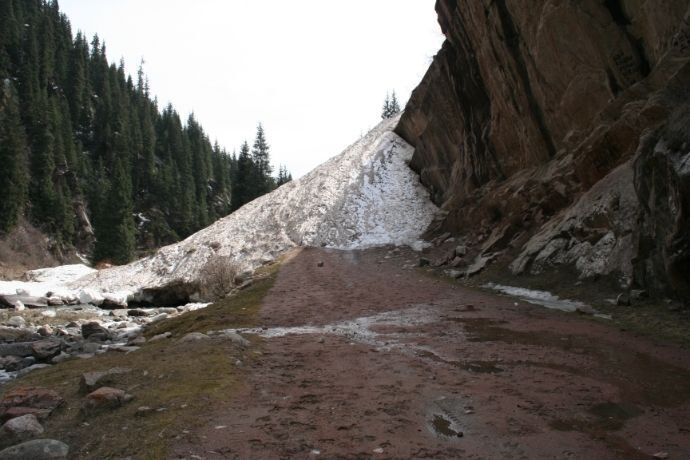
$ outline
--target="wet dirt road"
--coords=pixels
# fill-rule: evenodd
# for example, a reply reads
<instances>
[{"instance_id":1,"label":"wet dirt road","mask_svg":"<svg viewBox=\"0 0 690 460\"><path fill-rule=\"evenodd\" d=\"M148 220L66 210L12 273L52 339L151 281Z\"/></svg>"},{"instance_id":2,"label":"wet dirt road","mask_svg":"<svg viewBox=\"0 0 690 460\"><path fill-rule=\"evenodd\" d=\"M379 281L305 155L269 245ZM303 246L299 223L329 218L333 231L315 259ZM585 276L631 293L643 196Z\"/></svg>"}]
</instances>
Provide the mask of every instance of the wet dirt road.
<instances>
[{"instance_id":1,"label":"wet dirt road","mask_svg":"<svg viewBox=\"0 0 690 460\"><path fill-rule=\"evenodd\" d=\"M263 304L260 318L261 354L244 364L245 384L228 407L221 407L201 420L201 426L174 447L175 456L187 458L463 458L510 459L561 458L586 459L687 458L690 453L690 352L670 345L660 345L593 320L462 287L402 266L417 260L413 252L390 252L383 249L351 252L305 249L283 267Z\"/></svg>"}]
</instances>

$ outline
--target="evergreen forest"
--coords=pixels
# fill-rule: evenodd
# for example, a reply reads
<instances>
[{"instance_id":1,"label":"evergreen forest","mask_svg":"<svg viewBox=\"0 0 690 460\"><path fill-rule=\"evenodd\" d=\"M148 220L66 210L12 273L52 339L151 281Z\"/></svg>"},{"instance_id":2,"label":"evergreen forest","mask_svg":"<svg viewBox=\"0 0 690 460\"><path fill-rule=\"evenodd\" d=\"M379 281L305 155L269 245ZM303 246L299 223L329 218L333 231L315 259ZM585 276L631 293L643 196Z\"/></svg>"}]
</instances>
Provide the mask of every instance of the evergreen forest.
<instances>
[{"instance_id":1,"label":"evergreen forest","mask_svg":"<svg viewBox=\"0 0 690 460\"><path fill-rule=\"evenodd\" d=\"M134 77L125 72L124 63L108 63L105 42L95 36L89 40L80 31L73 35L68 18L60 12L57 0L0 0L0 235L9 232L25 219L49 235L60 247L78 248L89 253L94 261L106 260L119 264L130 261L139 251L155 248L182 239L292 178L283 166L274 179L269 156L269 147L263 127L259 123L252 148L246 141L237 154L230 154L210 138L192 114L184 122L171 104L161 108L151 95L147 79L141 66Z\"/></svg>"}]
</instances>

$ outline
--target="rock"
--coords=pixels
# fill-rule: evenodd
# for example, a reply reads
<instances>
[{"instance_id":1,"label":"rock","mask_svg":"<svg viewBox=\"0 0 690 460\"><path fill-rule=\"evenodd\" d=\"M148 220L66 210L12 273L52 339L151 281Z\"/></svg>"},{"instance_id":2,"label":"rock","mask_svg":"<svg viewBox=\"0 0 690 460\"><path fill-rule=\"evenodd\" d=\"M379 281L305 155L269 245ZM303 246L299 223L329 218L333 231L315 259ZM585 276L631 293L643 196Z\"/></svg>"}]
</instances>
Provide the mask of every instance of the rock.
<instances>
[{"instance_id":1,"label":"rock","mask_svg":"<svg viewBox=\"0 0 690 460\"><path fill-rule=\"evenodd\" d=\"M150 322L153 323L155 323L164 320L168 318L168 314L166 313L161 313L151 318Z\"/></svg>"},{"instance_id":2,"label":"rock","mask_svg":"<svg viewBox=\"0 0 690 460\"><path fill-rule=\"evenodd\" d=\"M484 269L488 263L492 261L496 256L496 254L479 254L476 258L472 264L465 270L465 276L469 277L474 275L478 273Z\"/></svg>"},{"instance_id":3,"label":"rock","mask_svg":"<svg viewBox=\"0 0 690 460\"><path fill-rule=\"evenodd\" d=\"M456 268L464 264L464 261L462 257L455 257L450 263L450 265L451 267Z\"/></svg>"},{"instance_id":4,"label":"rock","mask_svg":"<svg viewBox=\"0 0 690 460\"><path fill-rule=\"evenodd\" d=\"M120 407L133 399L133 396L120 389L109 387L102 387L87 395L84 403L82 407L82 412L88 415L92 415L103 410L115 409Z\"/></svg>"},{"instance_id":5,"label":"rock","mask_svg":"<svg viewBox=\"0 0 690 460\"><path fill-rule=\"evenodd\" d=\"M61 298L57 296L52 296L48 298L48 302L47 302L49 306L61 306L65 304L64 300Z\"/></svg>"},{"instance_id":6,"label":"rock","mask_svg":"<svg viewBox=\"0 0 690 460\"><path fill-rule=\"evenodd\" d=\"M103 386L112 384L116 377L123 374L130 373L132 369L124 368L115 367L117 368L112 368L106 371L97 371L84 373L81 378L80 383L80 390L84 393L89 393L94 391Z\"/></svg>"},{"instance_id":7,"label":"rock","mask_svg":"<svg viewBox=\"0 0 690 460\"><path fill-rule=\"evenodd\" d=\"M0 428L0 432L3 438L9 438L12 442L23 441L40 436L45 431L34 414L27 414L9 420Z\"/></svg>"},{"instance_id":8,"label":"rock","mask_svg":"<svg viewBox=\"0 0 690 460\"><path fill-rule=\"evenodd\" d=\"M619 306L630 306L631 304L630 295L627 293L621 293L617 296L616 301L616 305Z\"/></svg>"},{"instance_id":9,"label":"rock","mask_svg":"<svg viewBox=\"0 0 690 460\"><path fill-rule=\"evenodd\" d=\"M425 267L430 265L431 263L431 261L427 258L422 257L422 258L419 259L418 264L419 267Z\"/></svg>"},{"instance_id":10,"label":"rock","mask_svg":"<svg viewBox=\"0 0 690 460\"><path fill-rule=\"evenodd\" d=\"M40 312L41 316L48 318L54 318L58 315L57 314L56 310L52 309L47 309Z\"/></svg>"},{"instance_id":11,"label":"rock","mask_svg":"<svg viewBox=\"0 0 690 460\"><path fill-rule=\"evenodd\" d=\"M33 356L40 360L48 360L55 356L59 354L61 350L62 344L60 340L43 340L37 341L32 343Z\"/></svg>"},{"instance_id":12,"label":"rock","mask_svg":"<svg viewBox=\"0 0 690 460\"><path fill-rule=\"evenodd\" d=\"M251 344L251 342L236 332L232 331L221 331L218 335L222 337L229 340L233 343L243 348L249 347Z\"/></svg>"},{"instance_id":13,"label":"rock","mask_svg":"<svg viewBox=\"0 0 690 460\"><path fill-rule=\"evenodd\" d=\"M69 354L64 352L61 352L60 354L52 358L51 362L54 364L58 364L62 362L66 361L72 358L73 357Z\"/></svg>"},{"instance_id":14,"label":"rock","mask_svg":"<svg viewBox=\"0 0 690 460\"><path fill-rule=\"evenodd\" d=\"M433 243L435 246L439 246L445 242L451 237L451 233L447 232L442 234L433 240Z\"/></svg>"},{"instance_id":15,"label":"rock","mask_svg":"<svg viewBox=\"0 0 690 460\"><path fill-rule=\"evenodd\" d=\"M145 344L147 341L145 337L141 335L129 339L131 340L128 341L128 345L139 346Z\"/></svg>"},{"instance_id":16,"label":"rock","mask_svg":"<svg viewBox=\"0 0 690 460\"><path fill-rule=\"evenodd\" d=\"M668 452L663 451L659 451L652 455L652 458L657 459L665 459L669 458L669 456Z\"/></svg>"},{"instance_id":17,"label":"rock","mask_svg":"<svg viewBox=\"0 0 690 460\"><path fill-rule=\"evenodd\" d=\"M81 351L88 354L93 354L98 352L101 348L101 344L93 342L85 342L81 344Z\"/></svg>"},{"instance_id":18,"label":"rock","mask_svg":"<svg viewBox=\"0 0 690 460\"><path fill-rule=\"evenodd\" d=\"M117 318L126 318L128 315L128 310L126 309L115 309L110 311L109 316Z\"/></svg>"},{"instance_id":19,"label":"rock","mask_svg":"<svg viewBox=\"0 0 690 460\"><path fill-rule=\"evenodd\" d=\"M21 316L13 316L8 320L6 324L10 326L18 328L22 328L26 326L26 320Z\"/></svg>"},{"instance_id":20,"label":"rock","mask_svg":"<svg viewBox=\"0 0 690 460\"><path fill-rule=\"evenodd\" d=\"M137 309L132 309L128 310L128 316L133 317L141 317L150 316L148 315L150 314L143 310Z\"/></svg>"},{"instance_id":21,"label":"rock","mask_svg":"<svg viewBox=\"0 0 690 460\"><path fill-rule=\"evenodd\" d=\"M460 278L464 276L465 272L461 270L446 270L445 272L447 276L456 279Z\"/></svg>"},{"instance_id":22,"label":"rock","mask_svg":"<svg viewBox=\"0 0 690 460\"><path fill-rule=\"evenodd\" d=\"M6 392L0 402L0 420L5 421L12 418L31 413L35 415L40 419L43 419L50 415L53 411L64 403L63 399L57 392L45 388L35 387L19 387Z\"/></svg>"},{"instance_id":23,"label":"rock","mask_svg":"<svg viewBox=\"0 0 690 460\"><path fill-rule=\"evenodd\" d=\"M0 356L17 356L24 357L33 355L32 342L21 342L17 343L12 343L0 344Z\"/></svg>"},{"instance_id":24,"label":"rock","mask_svg":"<svg viewBox=\"0 0 690 460\"><path fill-rule=\"evenodd\" d=\"M49 325L45 325L40 327L37 331L38 334L44 337L51 336L54 332L53 328Z\"/></svg>"},{"instance_id":25,"label":"rock","mask_svg":"<svg viewBox=\"0 0 690 460\"><path fill-rule=\"evenodd\" d=\"M191 332L182 337L179 341L182 342L190 342L194 341L205 340L211 338L207 335L199 332Z\"/></svg>"},{"instance_id":26,"label":"rock","mask_svg":"<svg viewBox=\"0 0 690 460\"><path fill-rule=\"evenodd\" d=\"M144 417L149 415L153 413L154 411L151 407L145 406L140 406L135 413L136 416L140 417Z\"/></svg>"},{"instance_id":27,"label":"rock","mask_svg":"<svg viewBox=\"0 0 690 460\"><path fill-rule=\"evenodd\" d=\"M324 262L322 261L318 261L317 263L317 267L322 267L324 266Z\"/></svg>"},{"instance_id":28,"label":"rock","mask_svg":"<svg viewBox=\"0 0 690 460\"><path fill-rule=\"evenodd\" d=\"M26 308L24 304L21 300L15 300L14 305L14 309L19 312L24 311Z\"/></svg>"},{"instance_id":29,"label":"rock","mask_svg":"<svg viewBox=\"0 0 690 460\"><path fill-rule=\"evenodd\" d=\"M467 254L467 247L464 245L457 245L454 251L454 255L461 258Z\"/></svg>"},{"instance_id":30,"label":"rock","mask_svg":"<svg viewBox=\"0 0 690 460\"><path fill-rule=\"evenodd\" d=\"M69 446L62 442L56 440L46 439L35 439L5 449L0 452L0 460L50 460L67 459L69 452Z\"/></svg>"},{"instance_id":31,"label":"rock","mask_svg":"<svg viewBox=\"0 0 690 460\"><path fill-rule=\"evenodd\" d=\"M108 330L103 327L100 323L96 322L89 322L81 326L81 333L82 337L86 339L95 334L104 334L105 336L109 336Z\"/></svg>"},{"instance_id":32,"label":"rock","mask_svg":"<svg viewBox=\"0 0 690 460\"><path fill-rule=\"evenodd\" d=\"M0 342L21 342L35 340L41 338L35 333L31 330L26 328L18 328L6 326L0 326Z\"/></svg>"},{"instance_id":33,"label":"rock","mask_svg":"<svg viewBox=\"0 0 690 460\"><path fill-rule=\"evenodd\" d=\"M474 237L509 224L512 228L499 241L488 238L497 250L524 243L523 251L510 267L516 273L573 267L582 278L599 276L626 277L654 295L690 299L690 282L687 275L690 258L690 234L688 230L690 169L688 165L687 61L689 28L686 0L668 0L651 16L645 2L585 0L574 2L532 1L526 9L507 2L464 2L437 0L435 8L446 40L420 85L414 90L395 131L416 149L410 164L430 192L432 200L449 213L437 228ZM604 180L596 193L586 195Z\"/></svg>"},{"instance_id":34,"label":"rock","mask_svg":"<svg viewBox=\"0 0 690 460\"><path fill-rule=\"evenodd\" d=\"M16 356L2 356L0 359L0 368L10 372L16 371L22 368L22 364L23 358Z\"/></svg>"},{"instance_id":35,"label":"rock","mask_svg":"<svg viewBox=\"0 0 690 460\"><path fill-rule=\"evenodd\" d=\"M646 290L638 289L634 289L630 291L630 296L631 300L635 300L637 301L641 300L646 299L649 297L648 293Z\"/></svg>"},{"instance_id":36,"label":"rock","mask_svg":"<svg viewBox=\"0 0 690 460\"><path fill-rule=\"evenodd\" d=\"M173 335L169 332L164 332L166 333L159 334L150 338L148 341L150 343L156 342L162 340L170 338Z\"/></svg>"}]
</instances>

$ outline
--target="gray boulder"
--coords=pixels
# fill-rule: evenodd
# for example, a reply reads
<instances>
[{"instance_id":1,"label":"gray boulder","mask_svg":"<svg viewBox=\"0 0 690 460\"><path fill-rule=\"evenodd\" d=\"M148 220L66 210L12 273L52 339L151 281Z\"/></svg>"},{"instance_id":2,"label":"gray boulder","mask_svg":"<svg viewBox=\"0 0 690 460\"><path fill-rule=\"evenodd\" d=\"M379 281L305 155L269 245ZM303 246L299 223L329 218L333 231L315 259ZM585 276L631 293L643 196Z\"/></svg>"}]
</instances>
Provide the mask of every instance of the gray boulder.
<instances>
[{"instance_id":1,"label":"gray boulder","mask_svg":"<svg viewBox=\"0 0 690 460\"><path fill-rule=\"evenodd\" d=\"M44 460L67 459L69 452L69 446L62 442L56 440L46 439L35 439L5 449L0 452L0 460Z\"/></svg>"}]
</instances>

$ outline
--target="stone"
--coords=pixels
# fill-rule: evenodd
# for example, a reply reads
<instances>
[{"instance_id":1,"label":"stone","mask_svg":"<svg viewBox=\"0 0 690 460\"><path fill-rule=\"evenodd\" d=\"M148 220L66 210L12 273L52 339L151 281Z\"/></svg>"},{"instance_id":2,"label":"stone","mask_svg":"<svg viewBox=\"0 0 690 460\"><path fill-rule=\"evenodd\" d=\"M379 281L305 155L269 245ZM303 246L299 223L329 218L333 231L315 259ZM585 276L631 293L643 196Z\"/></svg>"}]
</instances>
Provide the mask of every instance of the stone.
<instances>
[{"instance_id":1,"label":"stone","mask_svg":"<svg viewBox=\"0 0 690 460\"><path fill-rule=\"evenodd\" d=\"M422 257L422 258L419 259L418 264L419 267L426 267L430 265L431 263L431 261L427 258Z\"/></svg>"},{"instance_id":2,"label":"stone","mask_svg":"<svg viewBox=\"0 0 690 460\"><path fill-rule=\"evenodd\" d=\"M14 305L14 309L19 312L24 311L26 308L24 304L21 300L15 300Z\"/></svg>"},{"instance_id":3,"label":"stone","mask_svg":"<svg viewBox=\"0 0 690 460\"><path fill-rule=\"evenodd\" d=\"M464 264L464 259L461 257L456 257L450 262L450 266L454 268L460 267L460 266Z\"/></svg>"},{"instance_id":4,"label":"stone","mask_svg":"<svg viewBox=\"0 0 690 460\"><path fill-rule=\"evenodd\" d=\"M132 309L128 310L128 316L133 317L141 317L150 316L148 315L150 314L143 310L139 309Z\"/></svg>"},{"instance_id":5,"label":"stone","mask_svg":"<svg viewBox=\"0 0 690 460\"><path fill-rule=\"evenodd\" d=\"M630 291L630 296L631 300L635 300L637 301L641 300L646 299L650 296L649 295L647 291L642 289L634 289Z\"/></svg>"},{"instance_id":6,"label":"stone","mask_svg":"<svg viewBox=\"0 0 690 460\"><path fill-rule=\"evenodd\" d=\"M67 459L69 452L69 446L62 442L50 439L36 439L3 449L0 453L0 460L52 460Z\"/></svg>"},{"instance_id":7,"label":"stone","mask_svg":"<svg viewBox=\"0 0 690 460\"><path fill-rule=\"evenodd\" d=\"M20 342L18 343L10 343L0 344L0 356L18 356L22 357L34 355L33 354L32 342Z\"/></svg>"},{"instance_id":8,"label":"stone","mask_svg":"<svg viewBox=\"0 0 690 460\"><path fill-rule=\"evenodd\" d=\"M40 419L46 417L64 403L64 399L54 390L38 387L20 387L9 390L5 393L0 401L0 420L5 421L9 419L30 413L34 413Z\"/></svg>"},{"instance_id":9,"label":"stone","mask_svg":"<svg viewBox=\"0 0 690 460\"><path fill-rule=\"evenodd\" d=\"M101 344L93 342L85 342L81 344L81 351L85 353L90 354L97 353L101 348Z\"/></svg>"},{"instance_id":10,"label":"stone","mask_svg":"<svg viewBox=\"0 0 690 460\"><path fill-rule=\"evenodd\" d=\"M467 247L464 245L457 245L454 251L454 255L461 258L467 254Z\"/></svg>"},{"instance_id":11,"label":"stone","mask_svg":"<svg viewBox=\"0 0 690 460\"><path fill-rule=\"evenodd\" d=\"M20 328L26 326L26 320L21 316L13 316L8 320L6 324L13 327Z\"/></svg>"},{"instance_id":12,"label":"stone","mask_svg":"<svg viewBox=\"0 0 690 460\"><path fill-rule=\"evenodd\" d=\"M99 388L113 383L116 378L116 376L126 374L131 372L132 369L116 367L117 368L112 368L106 371L97 371L84 373L80 380L80 390L84 393L91 393Z\"/></svg>"},{"instance_id":13,"label":"stone","mask_svg":"<svg viewBox=\"0 0 690 460\"><path fill-rule=\"evenodd\" d=\"M128 345L139 346L145 344L147 341L145 337L141 335L129 339L131 340L128 341Z\"/></svg>"},{"instance_id":14,"label":"stone","mask_svg":"<svg viewBox=\"0 0 690 460\"><path fill-rule=\"evenodd\" d=\"M179 341L182 342L188 342L204 340L211 338L207 335L199 332L191 332L182 337Z\"/></svg>"},{"instance_id":15,"label":"stone","mask_svg":"<svg viewBox=\"0 0 690 460\"><path fill-rule=\"evenodd\" d=\"M10 372L19 370L23 367L22 364L23 358L16 356L2 356L0 359L0 368Z\"/></svg>"},{"instance_id":16,"label":"stone","mask_svg":"<svg viewBox=\"0 0 690 460\"><path fill-rule=\"evenodd\" d=\"M236 288L239 290L244 290L252 286L253 285L253 281L252 279L248 279L242 283Z\"/></svg>"},{"instance_id":17,"label":"stone","mask_svg":"<svg viewBox=\"0 0 690 460\"><path fill-rule=\"evenodd\" d=\"M51 336L54 332L53 328L49 325L42 325L37 331L38 334L44 337Z\"/></svg>"},{"instance_id":18,"label":"stone","mask_svg":"<svg viewBox=\"0 0 690 460\"><path fill-rule=\"evenodd\" d=\"M317 267L322 267L324 266L324 262L322 261L318 261L317 263Z\"/></svg>"},{"instance_id":19,"label":"stone","mask_svg":"<svg viewBox=\"0 0 690 460\"><path fill-rule=\"evenodd\" d=\"M14 442L23 441L40 436L44 431L44 429L34 414L27 414L9 420L0 428L0 432L3 438L9 438Z\"/></svg>"},{"instance_id":20,"label":"stone","mask_svg":"<svg viewBox=\"0 0 690 460\"><path fill-rule=\"evenodd\" d=\"M96 322L89 322L81 325L81 333L82 337L86 339L95 334L102 334L109 335L108 330L103 327L100 323Z\"/></svg>"},{"instance_id":21,"label":"stone","mask_svg":"<svg viewBox=\"0 0 690 460\"><path fill-rule=\"evenodd\" d=\"M580 314L587 315L594 315L596 312L593 308L587 305L581 305L577 307L576 307L575 311Z\"/></svg>"},{"instance_id":22,"label":"stone","mask_svg":"<svg viewBox=\"0 0 690 460\"><path fill-rule=\"evenodd\" d=\"M65 352L61 352L60 354L52 358L51 361L54 364L58 364L62 362L66 361L72 358L73 357L69 354Z\"/></svg>"},{"instance_id":23,"label":"stone","mask_svg":"<svg viewBox=\"0 0 690 460\"><path fill-rule=\"evenodd\" d=\"M153 413L154 411L151 407L147 406L139 406L134 414L139 417L144 417L149 415Z\"/></svg>"},{"instance_id":24,"label":"stone","mask_svg":"<svg viewBox=\"0 0 690 460\"><path fill-rule=\"evenodd\" d=\"M616 305L619 306L630 306L631 304L630 296L629 294L624 292L619 294L616 299Z\"/></svg>"},{"instance_id":25,"label":"stone","mask_svg":"<svg viewBox=\"0 0 690 460\"><path fill-rule=\"evenodd\" d=\"M32 343L33 356L40 360L48 360L60 353L62 346L61 340L40 340Z\"/></svg>"},{"instance_id":26,"label":"stone","mask_svg":"<svg viewBox=\"0 0 690 460\"><path fill-rule=\"evenodd\" d=\"M229 340L233 343L243 348L249 347L251 344L251 342L236 332L229 330L219 332L219 336Z\"/></svg>"},{"instance_id":27,"label":"stone","mask_svg":"<svg viewBox=\"0 0 690 460\"><path fill-rule=\"evenodd\" d=\"M152 337L147 341L150 343L151 343L170 338L173 335L169 332L164 332L166 333L159 334Z\"/></svg>"},{"instance_id":28,"label":"stone","mask_svg":"<svg viewBox=\"0 0 690 460\"><path fill-rule=\"evenodd\" d=\"M167 319L169 315L166 313L160 313L151 318L150 322L153 323L154 323Z\"/></svg>"},{"instance_id":29,"label":"stone","mask_svg":"<svg viewBox=\"0 0 690 460\"><path fill-rule=\"evenodd\" d=\"M120 407L133 399L133 396L120 389L109 387L102 387L86 395L82 408L82 412L88 415L92 415L98 412L105 410L115 409Z\"/></svg>"},{"instance_id":30,"label":"stone","mask_svg":"<svg viewBox=\"0 0 690 460\"><path fill-rule=\"evenodd\" d=\"M47 309L42 311L41 311L40 315L46 318L54 318L58 315L57 314L56 310L52 309Z\"/></svg>"}]
</instances>

